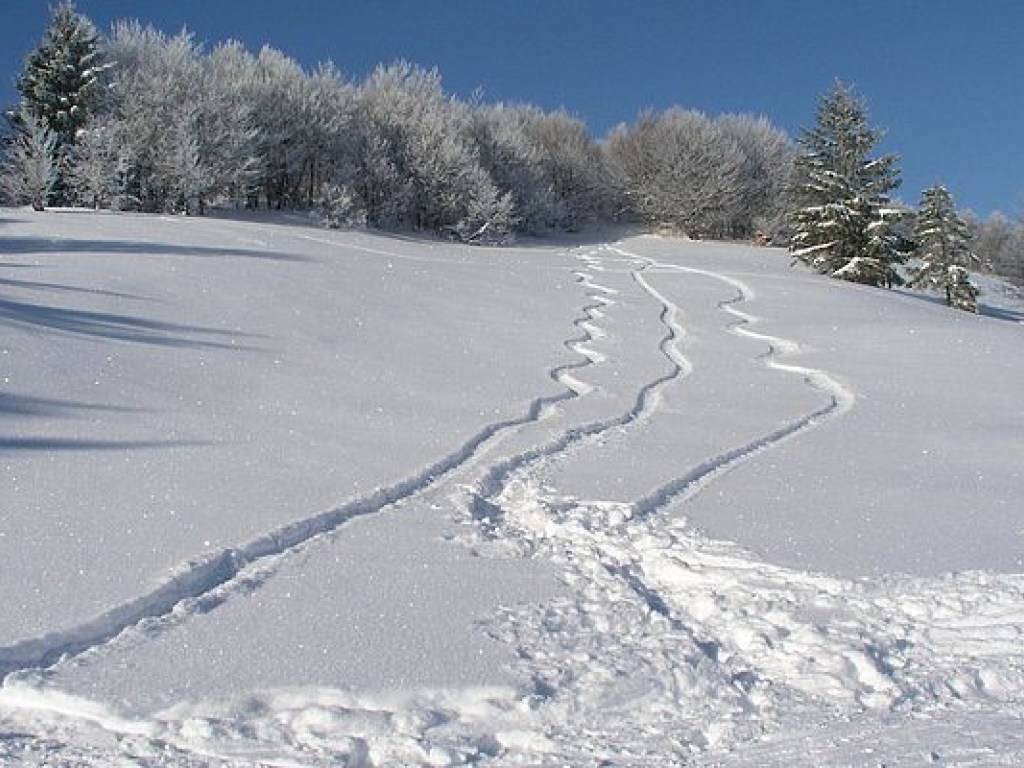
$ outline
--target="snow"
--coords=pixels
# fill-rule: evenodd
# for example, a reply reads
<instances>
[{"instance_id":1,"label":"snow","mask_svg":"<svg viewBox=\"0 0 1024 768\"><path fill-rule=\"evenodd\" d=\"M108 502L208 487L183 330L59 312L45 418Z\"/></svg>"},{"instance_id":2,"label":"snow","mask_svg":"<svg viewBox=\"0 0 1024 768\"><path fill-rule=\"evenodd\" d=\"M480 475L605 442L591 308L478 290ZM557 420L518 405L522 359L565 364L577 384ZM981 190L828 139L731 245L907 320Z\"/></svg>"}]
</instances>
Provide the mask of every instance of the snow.
<instances>
[{"instance_id":1,"label":"snow","mask_svg":"<svg viewBox=\"0 0 1024 768\"><path fill-rule=\"evenodd\" d=\"M191 218L9 210L0 212L0 589L7 598L0 627L0 764L25 765L880 765L1013 765L1024 759L1024 538L1017 500L1024 497L1024 409L1011 384L1022 378L1020 304L985 281L981 316L952 311L921 295L877 290L816 276L776 249L613 235L494 248L313 228L300 218Z\"/></svg>"}]
</instances>

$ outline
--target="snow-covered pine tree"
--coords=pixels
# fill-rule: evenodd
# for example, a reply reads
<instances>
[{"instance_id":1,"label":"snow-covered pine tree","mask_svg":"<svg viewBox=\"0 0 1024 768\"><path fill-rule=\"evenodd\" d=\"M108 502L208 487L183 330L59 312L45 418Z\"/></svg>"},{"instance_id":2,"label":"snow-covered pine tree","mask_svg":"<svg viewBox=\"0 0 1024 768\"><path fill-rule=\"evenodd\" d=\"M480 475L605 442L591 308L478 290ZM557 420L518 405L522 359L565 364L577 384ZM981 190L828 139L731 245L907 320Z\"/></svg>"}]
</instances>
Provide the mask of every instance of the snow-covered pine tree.
<instances>
[{"instance_id":1,"label":"snow-covered pine tree","mask_svg":"<svg viewBox=\"0 0 1024 768\"><path fill-rule=\"evenodd\" d=\"M6 199L19 204L28 203L37 211L43 211L52 193L58 177L57 152L57 137L42 120L24 108L15 121L15 133L5 144L3 163L0 167L0 189Z\"/></svg>"},{"instance_id":2,"label":"snow-covered pine tree","mask_svg":"<svg viewBox=\"0 0 1024 768\"><path fill-rule=\"evenodd\" d=\"M69 155L80 131L85 125L98 100L98 77L104 66L97 30L91 21L77 12L73 3L66 0L53 8L50 24L39 47L28 55L24 70L17 80L17 86L22 98L22 111L26 111L42 122L55 138L55 152L59 160ZM58 197L64 197L63 163L57 161L58 176L54 186Z\"/></svg>"},{"instance_id":3,"label":"snow-covered pine tree","mask_svg":"<svg viewBox=\"0 0 1024 768\"><path fill-rule=\"evenodd\" d=\"M792 214L793 234L790 247L794 256L824 274L869 285L891 285L899 281L894 267L906 259L897 228L901 212L891 205L888 194L900 184L896 155L871 156L883 133L868 125L866 104L846 85L838 81L818 106L816 127L805 131L799 140L790 195L797 208Z\"/></svg>"},{"instance_id":4,"label":"snow-covered pine tree","mask_svg":"<svg viewBox=\"0 0 1024 768\"><path fill-rule=\"evenodd\" d=\"M922 192L914 233L916 244L915 254L920 261L909 270L910 285L943 291L948 305L962 310L977 311L978 288L969 281L968 268L981 268L984 262L970 249L971 234L967 224L957 213L953 197L943 185L936 185Z\"/></svg>"}]
</instances>

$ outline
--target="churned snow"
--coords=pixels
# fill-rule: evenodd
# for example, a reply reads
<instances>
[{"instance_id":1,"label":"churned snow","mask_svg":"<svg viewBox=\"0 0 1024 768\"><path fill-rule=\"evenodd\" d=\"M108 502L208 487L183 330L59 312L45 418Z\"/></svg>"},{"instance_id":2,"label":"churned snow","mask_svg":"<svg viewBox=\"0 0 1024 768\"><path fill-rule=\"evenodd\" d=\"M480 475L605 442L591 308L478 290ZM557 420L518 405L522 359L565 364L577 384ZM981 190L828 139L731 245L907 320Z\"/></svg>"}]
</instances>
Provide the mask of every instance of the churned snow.
<instances>
[{"instance_id":1,"label":"churned snow","mask_svg":"<svg viewBox=\"0 0 1024 768\"><path fill-rule=\"evenodd\" d=\"M307 226L301 219L190 218L8 210L0 213L0 632L0 765L143 765L1014 765L1024 760L1024 408L1014 383L1024 378L1021 307L982 295L982 316L954 312L925 297L865 288L812 275L778 250L647 237L577 239L492 249Z\"/></svg>"}]
</instances>

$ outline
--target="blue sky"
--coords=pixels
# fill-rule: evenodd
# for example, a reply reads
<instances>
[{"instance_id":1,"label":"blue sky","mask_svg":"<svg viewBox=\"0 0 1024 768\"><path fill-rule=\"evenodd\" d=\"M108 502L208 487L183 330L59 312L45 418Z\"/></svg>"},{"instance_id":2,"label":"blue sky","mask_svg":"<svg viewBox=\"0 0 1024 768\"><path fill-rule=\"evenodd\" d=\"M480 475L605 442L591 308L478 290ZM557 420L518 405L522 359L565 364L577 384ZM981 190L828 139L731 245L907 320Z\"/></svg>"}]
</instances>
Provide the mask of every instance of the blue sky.
<instances>
[{"instance_id":1,"label":"blue sky","mask_svg":"<svg viewBox=\"0 0 1024 768\"><path fill-rule=\"evenodd\" d=\"M792 135L813 122L817 101L837 77L853 84L869 103L872 122L888 131L883 149L900 154L904 182L897 196L916 204L922 189L938 181L947 185L961 206L985 215L997 209L1016 216L1024 206L1024 2L1017 0L851 0L837 4L813 0L503 0L271 0L78 0L77 8L105 31L116 18L136 18L172 34L185 26L208 45L233 37L254 50L268 43L308 66L330 58L349 77L360 78L379 64L401 58L440 70L447 88L463 98L479 87L487 101L526 101L549 109L563 106L586 122L598 137L620 122L631 122L640 110L677 104L713 115L728 112L763 114ZM5 105L17 98L12 84L27 52L38 43L48 18L48 0L8 0L0 14L0 97Z\"/></svg>"}]
</instances>

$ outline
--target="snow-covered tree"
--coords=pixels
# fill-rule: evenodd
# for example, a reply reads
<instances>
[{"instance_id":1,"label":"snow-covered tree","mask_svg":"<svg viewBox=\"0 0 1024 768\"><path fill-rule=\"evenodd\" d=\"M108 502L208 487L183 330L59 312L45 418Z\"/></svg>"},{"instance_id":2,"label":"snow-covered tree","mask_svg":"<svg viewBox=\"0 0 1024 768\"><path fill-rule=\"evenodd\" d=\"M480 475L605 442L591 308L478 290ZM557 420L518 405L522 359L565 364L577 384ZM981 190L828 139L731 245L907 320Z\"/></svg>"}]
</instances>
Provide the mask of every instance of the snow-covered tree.
<instances>
[{"instance_id":1,"label":"snow-covered tree","mask_svg":"<svg viewBox=\"0 0 1024 768\"><path fill-rule=\"evenodd\" d=\"M209 139L215 114L211 112L211 101L207 96L207 81L199 48L190 33L184 31L172 37L133 21L115 24L109 46L111 58L117 62L110 119L116 123L119 142L119 161L129 166L127 199L135 200L142 210L199 213L217 191L219 180L212 162ZM240 156L236 162L243 165L246 160ZM226 174L233 179L233 169Z\"/></svg>"},{"instance_id":2,"label":"snow-covered tree","mask_svg":"<svg viewBox=\"0 0 1024 768\"><path fill-rule=\"evenodd\" d=\"M659 114L648 112L641 115L633 127L619 126L606 141L606 156L617 185L630 208L648 225L673 227L692 237L720 236L727 229L741 199L740 176L745 157L737 143L702 113L676 107Z\"/></svg>"},{"instance_id":3,"label":"snow-covered tree","mask_svg":"<svg viewBox=\"0 0 1024 768\"><path fill-rule=\"evenodd\" d=\"M79 133L66 176L67 184L80 204L95 208L130 209L138 206L129 196L130 179L132 171L130 155L126 152L121 123L106 116L98 116L91 119Z\"/></svg>"},{"instance_id":4,"label":"snow-covered tree","mask_svg":"<svg viewBox=\"0 0 1024 768\"><path fill-rule=\"evenodd\" d=\"M838 82L819 104L816 126L801 135L790 191L796 209L793 213L791 250L795 257L824 274L870 285L891 285L899 281L895 266L905 260L904 243L897 226L903 213L890 203L888 194L900 184L896 155L871 156L883 134L868 125L866 105L845 84Z\"/></svg>"},{"instance_id":5,"label":"snow-covered tree","mask_svg":"<svg viewBox=\"0 0 1024 768\"><path fill-rule=\"evenodd\" d=\"M364 202L370 224L383 227L406 226L424 230L441 231L465 240L506 236L514 221L512 196L499 190L482 166L470 132L471 121L468 107L445 94L438 73L401 62L377 69L364 83L359 94L358 132L361 139L357 190Z\"/></svg>"},{"instance_id":6,"label":"snow-covered tree","mask_svg":"<svg viewBox=\"0 0 1024 768\"><path fill-rule=\"evenodd\" d=\"M180 105L171 115L172 122L166 127L161 155L157 159L156 169L166 195L164 207L172 212L195 215L204 213L206 202L213 187L213 174L202 158L198 124L201 114L199 106Z\"/></svg>"},{"instance_id":7,"label":"snow-covered tree","mask_svg":"<svg viewBox=\"0 0 1024 768\"><path fill-rule=\"evenodd\" d=\"M257 153L258 134L252 90L256 59L240 44L232 41L217 46L208 56L201 57L200 64L203 80L201 99L195 121L195 137L201 162L209 178L208 196L240 206L246 202L258 180L259 159Z\"/></svg>"},{"instance_id":8,"label":"snow-covered tree","mask_svg":"<svg viewBox=\"0 0 1024 768\"><path fill-rule=\"evenodd\" d=\"M522 128L529 142L536 148L539 167L554 200L552 226L574 231L591 221L607 217L612 207L612 187L599 149L583 123L563 110L546 113L534 107L525 107L521 111Z\"/></svg>"},{"instance_id":9,"label":"snow-covered tree","mask_svg":"<svg viewBox=\"0 0 1024 768\"><path fill-rule=\"evenodd\" d=\"M785 186L792 172L794 153L792 143L787 134L774 126L765 118L746 115L726 115L715 120L715 127L738 148L742 156L738 177L739 200L728 211L724 235L737 238L760 237L772 241L784 227L785 205Z\"/></svg>"},{"instance_id":10,"label":"snow-covered tree","mask_svg":"<svg viewBox=\"0 0 1024 768\"><path fill-rule=\"evenodd\" d=\"M314 141L309 137L319 131L318 117L311 113L310 78L298 63L276 49L264 45L256 58L253 75L246 80L242 90L250 95L256 132L257 185L269 207L282 208L301 204L308 186L302 182Z\"/></svg>"},{"instance_id":11,"label":"snow-covered tree","mask_svg":"<svg viewBox=\"0 0 1024 768\"><path fill-rule=\"evenodd\" d=\"M0 188L8 200L18 204L29 204L37 211L43 211L57 183L59 166L56 134L47 127L46 122L24 108L19 114L13 136L9 138L4 149L3 163L0 167Z\"/></svg>"},{"instance_id":12,"label":"snow-covered tree","mask_svg":"<svg viewBox=\"0 0 1024 768\"><path fill-rule=\"evenodd\" d=\"M944 186L936 185L923 192L917 214L914 232L917 263L909 269L910 286L923 287L944 292L948 304L953 307L970 311L977 311L977 287L970 282L968 269L979 269L983 263L970 247L970 231L965 221L958 215L953 198Z\"/></svg>"},{"instance_id":13,"label":"snow-covered tree","mask_svg":"<svg viewBox=\"0 0 1024 768\"><path fill-rule=\"evenodd\" d=\"M105 67L97 31L91 21L77 12L73 3L64 1L52 9L50 22L42 42L26 59L24 70L18 78L17 86L21 95L22 109L13 120L18 121L22 112L27 112L43 123L54 137L55 151L59 156L68 155L97 104L99 75ZM54 190L59 198L64 199L63 163L58 163Z\"/></svg>"},{"instance_id":14,"label":"snow-covered tree","mask_svg":"<svg viewBox=\"0 0 1024 768\"><path fill-rule=\"evenodd\" d=\"M27 57L24 70L16 82L23 104L32 114L41 119L61 144L74 143L77 132L86 122L96 101L98 76L103 66L97 31L92 23L76 11L73 3L64 1L52 9L52 18L41 45Z\"/></svg>"},{"instance_id":15,"label":"snow-covered tree","mask_svg":"<svg viewBox=\"0 0 1024 768\"><path fill-rule=\"evenodd\" d=\"M1024 287L1024 225L1019 221L1014 221L997 211L982 221L968 212L964 217L972 233L972 249L993 272L1009 280L1019 287Z\"/></svg>"},{"instance_id":16,"label":"snow-covered tree","mask_svg":"<svg viewBox=\"0 0 1024 768\"><path fill-rule=\"evenodd\" d=\"M540 150L530 139L524 127L531 108L500 104L486 107L477 105L473 110L470 129L480 162L501 193L510 195L513 206L513 215L519 230L540 235L557 221L559 210L552 187L543 170Z\"/></svg>"}]
</instances>

